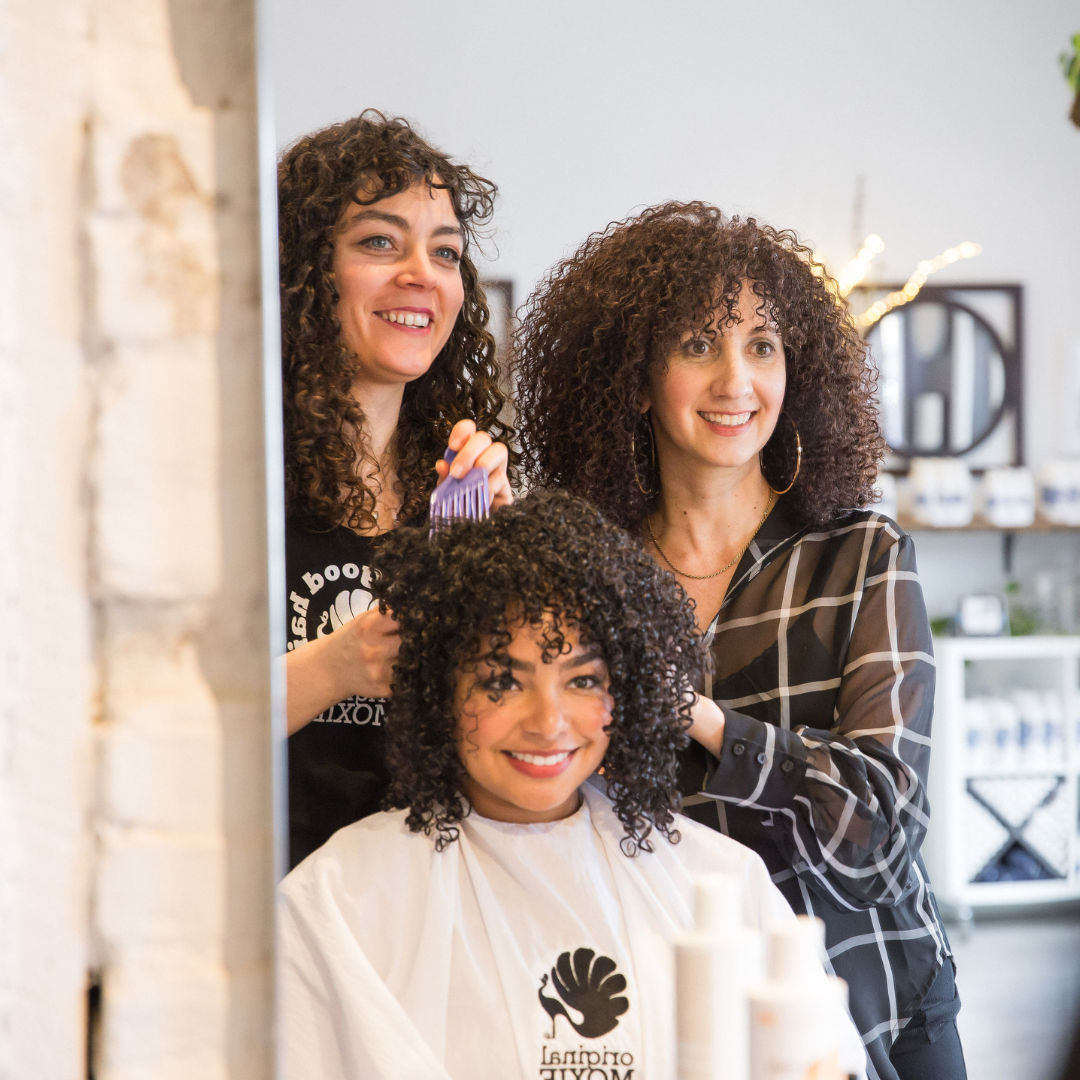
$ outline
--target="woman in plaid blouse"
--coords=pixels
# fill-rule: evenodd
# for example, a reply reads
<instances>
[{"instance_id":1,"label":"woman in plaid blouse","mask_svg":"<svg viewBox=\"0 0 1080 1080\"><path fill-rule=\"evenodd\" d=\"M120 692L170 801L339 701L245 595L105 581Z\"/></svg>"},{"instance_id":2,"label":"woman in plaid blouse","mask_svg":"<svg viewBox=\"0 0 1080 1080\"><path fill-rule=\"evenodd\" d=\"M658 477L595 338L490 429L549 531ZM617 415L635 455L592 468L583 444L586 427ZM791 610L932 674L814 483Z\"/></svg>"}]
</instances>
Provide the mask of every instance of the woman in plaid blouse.
<instances>
[{"instance_id":1,"label":"woman in plaid blouse","mask_svg":"<svg viewBox=\"0 0 1080 1080\"><path fill-rule=\"evenodd\" d=\"M715 668L694 709L693 747L683 760L684 811L757 850L792 906L825 920L829 963L850 985L852 1013L866 1043L870 1078L952 1080L966 1076L955 1020L959 1008L951 953L919 852L929 818L926 790L934 693L932 642L911 540L893 521L867 509L884 444L878 427L873 372L833 282L793 233L730 217L704 203L667 203L594 235L552 271L530 299L516 340L516 379L526 473L534 484L566 487L633 532L693 597Z\"/></svg>"}]
</instances>

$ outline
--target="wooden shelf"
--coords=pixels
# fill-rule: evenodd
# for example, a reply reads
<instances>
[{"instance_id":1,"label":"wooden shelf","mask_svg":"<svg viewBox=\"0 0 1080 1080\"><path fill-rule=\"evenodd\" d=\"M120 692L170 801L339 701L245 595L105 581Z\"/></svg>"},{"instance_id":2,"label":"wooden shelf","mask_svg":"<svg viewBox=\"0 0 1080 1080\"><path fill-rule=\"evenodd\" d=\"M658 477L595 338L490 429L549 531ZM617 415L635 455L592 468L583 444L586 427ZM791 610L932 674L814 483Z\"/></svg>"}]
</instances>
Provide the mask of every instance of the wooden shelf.
<instances>
[{"instance_id":1,"label":"wooden shelf","mask_svg":"<svg viewBox=\"0 0 1080 1080\"><path fill-rule=\"evenodd\" d=\"M1009 528L997 526L977 516L967 526L940 527L930 526L906 515L898 517L897 522L906 532L986 532L1004 534L1017 534L1063 532L1080 532L1080 527L1053 523L1037 518L1031 526Z\"/></svg>"}]
</instances>

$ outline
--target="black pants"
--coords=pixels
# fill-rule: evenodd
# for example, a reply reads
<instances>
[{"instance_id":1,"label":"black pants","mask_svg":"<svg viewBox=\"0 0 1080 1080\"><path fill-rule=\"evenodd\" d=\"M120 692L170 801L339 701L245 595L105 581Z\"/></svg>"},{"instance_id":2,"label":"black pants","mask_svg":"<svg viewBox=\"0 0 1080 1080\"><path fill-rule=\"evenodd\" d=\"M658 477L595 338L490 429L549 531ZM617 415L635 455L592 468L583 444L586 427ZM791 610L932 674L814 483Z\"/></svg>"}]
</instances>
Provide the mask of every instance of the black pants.
<instances>
[{"instance_id":1,"label":"black pants","mask_svg":"<svg viewBox=\"0 0 1080 1080\"><path fill-rule=\"evenodd\" d=\"M921 1005L894 1044L890 1053L890 1061L901 1080L967 1080L966 1067L956 1023L960 1002L955 983L955 964L947 959Z\"/></svg>"}]
</instances>

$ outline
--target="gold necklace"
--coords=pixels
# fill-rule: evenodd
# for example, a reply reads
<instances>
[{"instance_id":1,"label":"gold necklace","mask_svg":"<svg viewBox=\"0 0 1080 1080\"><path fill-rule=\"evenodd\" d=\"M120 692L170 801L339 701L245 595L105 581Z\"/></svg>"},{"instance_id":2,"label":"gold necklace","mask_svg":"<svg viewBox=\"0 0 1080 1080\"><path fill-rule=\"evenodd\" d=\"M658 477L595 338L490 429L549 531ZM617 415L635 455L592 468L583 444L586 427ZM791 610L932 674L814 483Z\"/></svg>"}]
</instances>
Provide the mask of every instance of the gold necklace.
<instances>
[{"instance_id":1,"label":"gold necklace","mask_svg":"<svg viewBox=\"0 0 1080 1080\"><path fill-rule=\"evenodd\" d=\"M660 547L653 532L649 515L646 516L646 525L649 536L654 546L666 563L675 574L693 580L707 580L721 575L735 565L742 557L761 528L773 507L776 497L774 493L770 492L764 513L744 546L733 559L720 569L712 573L704 575L693 575L677 569Z\"/></svg>"}]
</instances>

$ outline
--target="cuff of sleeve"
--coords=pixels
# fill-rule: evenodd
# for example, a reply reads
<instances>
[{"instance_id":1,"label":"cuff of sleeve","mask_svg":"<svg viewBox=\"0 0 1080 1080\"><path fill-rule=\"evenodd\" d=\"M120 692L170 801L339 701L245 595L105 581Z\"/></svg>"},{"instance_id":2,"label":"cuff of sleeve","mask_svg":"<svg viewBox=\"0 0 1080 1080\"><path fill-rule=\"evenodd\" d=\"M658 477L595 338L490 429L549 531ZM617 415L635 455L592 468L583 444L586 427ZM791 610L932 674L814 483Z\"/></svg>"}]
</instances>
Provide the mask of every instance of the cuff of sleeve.
<instances>
[{"instance_id":1,"label":"cuff of sleeve","mask_svg":"<svg viewBox=\"0 0 1080 1080\"><path fill-rule=\"evenodd\" d=\"M807 762L805 746L795 733L724 708L725 728L720 760L705 789L705 794L723 801L766 809L781 809L791 805L805 775Z\"/></svg>"}]
</instances>

